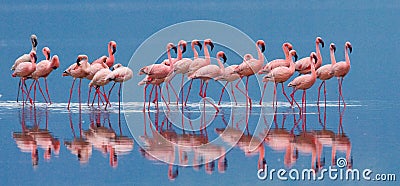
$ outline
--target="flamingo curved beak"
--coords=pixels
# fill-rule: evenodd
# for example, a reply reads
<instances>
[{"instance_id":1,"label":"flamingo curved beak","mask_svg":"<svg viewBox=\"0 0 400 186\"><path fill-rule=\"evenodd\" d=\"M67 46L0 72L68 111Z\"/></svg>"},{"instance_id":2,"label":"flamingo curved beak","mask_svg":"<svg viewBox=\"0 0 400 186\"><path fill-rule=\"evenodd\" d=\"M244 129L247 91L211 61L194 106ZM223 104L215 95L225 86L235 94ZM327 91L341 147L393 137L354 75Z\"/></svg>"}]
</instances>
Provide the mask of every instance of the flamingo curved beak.
<instances>
[{"instance_id":1,"label":"flamingo curved beak","mask_svg":"<svg viewBox=\"0 0 400 186\"><path fill-rule=\"evenodd\" d=\"M202 44L198 41L194 44L197 45L198 45L200 50L202 50Z\"/></svg>"},{"instance_id":2,"label":"flamingo curved beak","mask_svg":"<svg viewBox=\"0 0 400 186\"><path fill-rule=\"evenodd\" d=\"M264 52L265 50L265 44L261 43L263 44L259 44L261 45L261 51Z\"/></svg>"},{"instance_id":3,"label":"flamingo curved beak","mask_svg":"<svg viewBox=\"0 0 400 186\"><path fill-rule=\"evenodd\" d=\"M324 47L324 41L320 38L318 40L320 44L321 42L321 46Z\"/></svg>"},{"instance_id":4,"label":"flamingo curved beak","mask_svg":"<svg viewBox=\"0 0 400 186\"><path fill-rule=\"evenodd\" d=\"M297 61L298 57L297 53L293 56L295 57L295 61Z\"/></svg>"},{"instance_id":5,"label":"flamingo curved beak","mask_svg":"<svg viewBox=\"0 0 400 186\"><path fill-rule=\"evenodd\" d=\"M224 53L222 56L224 62L222 63L226 63L227 59L226 55Z\"/></svg>"},{"instance_id":6,"label":"flamingo curved beak","mask_svg":"<svg viewBox=\"0 0 400 186\"><path fill-rule=\"evenodd\" d=\"M171 48L173 49L176 54L177 52L177 48L178 47L174 46Z\"/></svg>"},{"instance_id":7,"label":"flamingo curved beak","mask_svg":"<svg viewBox=\"0 0 400 186\"><path fill-rule=\"evenodd\" d=\"M32 38L31 41L33 46L36 47L38 44L38 42L36 38Z\"/></svg>"},{"instance_id":8,"label":"flamingo curved beak","mask_svg":"<svg viewBox=\"0 0 400 186\"><path fill-rule=\"evenodd\" d=\"M211 52L213 50L214 46L214 45L211 41L209 44L211 48Z\"/></svg>"},{"instance_id":9,"label":"flamingo curved beak","mask_svg":"<svg viewBox=\"0 0 400 186\"><path fill-rule=\"evenodd\" d=\"M112 49L113 49L112 54L114 55L116 51L117 50L115 44Z\"/></svg>"},{"instance_id":10,"label":"flamingo curved beak","mask_svg":"<svg viewBox=\"0 0 400 186\"><path fill-rule=\"evenodd\" d=\"M349 45L348 46L350 53L352 53L352 47L353 46Z\"/></svg>"},{"instance_id":11,"label":"flamingo curved beak","mask_svg":"<svg viewBox=\"0 0 400 186\"><path fill-rule=\"evenodd\" d=\"M315 65L318 61L318 59L316 55L313 55L314 61L315 59Z\"/></svg>"},{"instance_id":12,"label":"flamingo curved beak","mask_svg":"<svg viewBox=\"0 0 400 186\"><path fill-rule=\"evenodd\" d=\"M186 45L182 45L182 49L183 47L182 52L183 54L186 50Z\"/></svg>"}]
</instances>

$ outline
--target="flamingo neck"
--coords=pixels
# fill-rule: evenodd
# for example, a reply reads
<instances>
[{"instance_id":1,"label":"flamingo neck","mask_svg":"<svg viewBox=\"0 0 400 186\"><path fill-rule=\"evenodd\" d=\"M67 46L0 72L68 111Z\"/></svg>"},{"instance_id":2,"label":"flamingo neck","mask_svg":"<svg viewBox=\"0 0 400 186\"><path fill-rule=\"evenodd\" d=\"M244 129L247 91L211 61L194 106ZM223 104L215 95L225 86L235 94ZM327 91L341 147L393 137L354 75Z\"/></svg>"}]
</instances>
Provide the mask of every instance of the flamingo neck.
<instances>
[{"instance_id":1,"label":"flamingo neck","mask_svg":"<svg viewBox=\"0 0 400 186\"><path fill-rule=\"evenodd\" d=\"M112 52L113 52L110 43L108 46L108 50L109 56L106 61L107 66L110 67L113 65L115 60L114 55Z\"/></svg>"},{"instance_id":2,"label":"flamingo neck","mask_svg":"<svg viewBox=\"0 0 400 186\"><path fill-rule=\"evenodd\" d=\"M177 60L181 60L182 58L182 51L181 46L179 43L178 48Z\"/></svg>"},{"instance_id":3,"label":"flamingo neck","mask_svg":"<svg viewBox=\"0 0 400 186\"><path fill-rule=\"evenodd\" d=\"M345 50L345 59L347 64L350 65L350 60L348 52L348 48L346 45Z\"/></svg>"},{"instance_id":4,"label":"flamingo neck","mask_svg":"<svg viewBox=\"0 0 400 186\"><path fill-rule=\"evenodd\" d=\"M169 62L170 64L170 68L172 71L173 67L173 62L171 58L171 53L169 48L167 52Z\"/></svg>"},{"instance_id":5,"label":"flamingo neck","mask_svg":"<svg viewBox=\"0 0 400 186\"><path fill-rule=\"evenodd\" d=\"M195 48L194 43L192 43L191 46L192 49L194 54L194 59L197 59L198 57L198 53L196 49Z\"/></svg>"},{"instance_id":6,"label":"flamingo neck","mask_svg":"<svg viewBox=\"0 0 400 186\"><path fill-rule=\"evenodd\" d=\"M316 42L316 52L318 61L317 62L315 65L315 66L320 67L322 64L322 56L320 52L319 44L320 43Z\"/></svg>"},{"instance_id":7,"label":"flamingo neck","mask_svg":"<svg viewBox=\"0 0 400 186\"><path fill-rule=\"evenodd\" d=\"M330 52L331 64L334 65L336 64L335 54L333 50L331 48Z\"/></svg>"},{"instance_id":8,"label":"flamingo neck","mask_svg":"<svg viewBox=\"0 0 400 186\"><path fill-rule=\"evenodd\" d=\"M256 47L258 52L258 59L259 63L263 64L264 62L264 58L262 53L258 45L256 43Z\"/></svg>"},{"instance_id":9,"label":"flamingo neck","mask_svg":"<svg viewBox=\"0 0 400 186\"><path fill-rule=\"evenodd\" d=\"M204 43L204 51L205 59L208 65L212 64L211 63L210 56L207 45L208 44Z\"/></svg>"},{"instance_id":10,"label":"flamingo neck","mask_svg":"<svg viewBox=\"0 0 400 186\"><path fill-rule=\"evenodd\" d=\"M311 64L311 75L314 80L316 77L315 64Z\"/></svg>"},{"instance_id":11,"label":"flamingo neck","mask_svg":"<svg viewBox=\"0 0 400 186\"><path fill-rule=\"evenodd\" d=\"M290 61L291 57L289 54L289 49L284 45L283 44L282 49L283 49L286 61Z\"/></svg>"},{"instance_id":12,"label":"flamingo neck","mask_svg":"<svg viewBox=\"0 0 400 186\"><path fill-rule=\"evenodd\" d=\"M221 74L225 72L225 68L223 64L219 58L218 56L217 60L218 64L219 65Z\"/></svg>"}]
</instances>

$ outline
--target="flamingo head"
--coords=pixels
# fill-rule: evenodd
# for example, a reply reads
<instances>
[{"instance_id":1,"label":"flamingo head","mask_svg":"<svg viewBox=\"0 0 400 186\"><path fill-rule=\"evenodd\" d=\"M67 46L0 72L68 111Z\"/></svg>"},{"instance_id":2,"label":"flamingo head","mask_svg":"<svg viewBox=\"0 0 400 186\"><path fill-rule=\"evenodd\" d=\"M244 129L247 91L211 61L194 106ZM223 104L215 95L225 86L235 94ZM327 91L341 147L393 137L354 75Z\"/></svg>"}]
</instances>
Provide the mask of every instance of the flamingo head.
<instances>
[{"instance_id":1,"label":"flamingo head","mask_svg":"<svg viewBox=\"0 0 400 186\"><path fill-rule=\"evenodd\" d=\"M312 65L313 67L314 65L315 64L316 64L318 60L317 56L315 52L311 52L310 57ZM313 62L314 59L314 64Z\"/></svg>"},{"instance_id":2,"label":"flamingo head","mask_svg":"<svg viewBox=\"0 0 400 186\"><path fill-rule=\"evenodd\" d=\"M44 47L42 50L42 51L46 58L46 60L50 60L50 49L48 47Z\"/></svg>"},{"instance_id":3,"label":"flamingo head","mask_svg":"<svg viewBox=\"0 0 400 186\"><path fill-rule=\"evenodd\" d=\"M83 61L87 61L88 59L89 58L85 55L78 55L77 60L76 59L77 66L80 66L82 64L79 62Z\"/></svg>"},{"instance_id":4,"label":"flamingo head","mask_svg":"<svg viewBox=\"0 0 400 186\"><path fill-rule=\"evenodd\" d=\"M317 37L316 39L316 43L319 44L320 43L323 48L324 46L324 42L321 37Z\"/></svg>"},{"instance_id":5,"label":"flamingo head","mask_svg":"<svg viewBox=\"0 0 400 186\"><path fill-rule=\"evenodd\" d=\"M37 56L35 51L31 51L30 54L30 55L32 62L33 63L37 62Z\"/></svg>"},{"instance_id":6,"label":"flamingo head","mask_svg":"<svg viewBox=\"0 0 400 186\"><path fill-rule=\"evenodd\" d=\"M177 52L177 47L172 43L168 43L166 47L167 51L170 51L172 48L175 52L176 54Z\"/></svg>"},{"instance_id":7,"label":"flamingo head","mask_svg":"<svg viewBox=\"0 0 400 186\"><path fill-rule=\"evenodd\" d=\"M292 44L288 42L285 42L283 45L283 47L288 49L288 51L292 50L293 48Z\"/></svg>"},{"instance_id":8,"label":"flamingo head","mask_svg":"<svg viewBox=\"0 0 400 186\"><path fill-rule=\"evenodd\" d=\"M297 52L294 50L290 50L289 55L290 55L294 57L295 57L295 61L297 61L298 57Z\"/></svg>"},{"instance_id":9,"label":"flamingo head","mask_svg":"<svg viewBox=\"0 0 400 186\"><path fill-rule=\"evenodd\" d=\"M334 43L331 43L330 45L330 49L334 51L335 52L336 51L336 47Z\"/></svg>"},{"instance_id":10,"label":"flamingo head","mask_svg":"<svg viewBox=\"0 0 400 186\"><path fill-rule=\"evenodd\" d=\"M184 40L180 40L178 44L178 47L182 46L182 52L183 54L186 50L187 42Z\"/></svg>"},{"instance_id":11,"label":"flamingo head","mask_svg":"<svg viewBox=\"0 0 400 186\"><path fill-rule=\"evenodd\" d=\"M258 40L256 44L257 44L258 47L261 47L261 52L264 52L265 50L265 42L262 40Z\"/></svg>"},{"instance_id":12,"label":"flamingo head","mask_svg":"<svg viewBox=\"0 0 400 186\"><path fill-rule=\"evenodd\" d=\"M112 54L114 55L115 54L117 45L115 41L110 41L109 43L109 47L113 48L112 49Z\"/></svg>"},{"instance_id":13,"label":"flamingo head","mask_svg":"<svg viewBox=\"0 0 400 186\"><path fill-rule=\"evenodd\" d=\"M54 70L58 68L60 64L59 59L60 58L56 55L55 54L52 58L51 68L55 69Z\"/></svg>"},{"instance_id":14,"label":"flamingo head","mask_svg":"<svg viewBox=\"0 0 400 186\"><path fill-rule=\"evenodd\" d=\"M211 52L213 50L214 46L214 45L211 39L208 39L204 40L204 45L206 48L206 45L210 45L211 49Z\"/></svg>"},{"instance_id":15,"label":"flamingo head","mask_svg":"<svg viewBox=\"0 0 400 186\"><path fill-rule=\"evenodd\" d=\"M37 38L38 37L34 34L32 34L31 37L32 46L35 47L36 47L38 43Z\"/></svg>"},{"instance_id":16,"label":"flamingo head","mask_svg":"<svg viewBox=\"0 0 400 186\"><path fill-rule=\"evenodd\" d=\"M192 39L191 45L193 49L195 44L196 45L199 46L200 51L202 48L202 44L198 41L200 40L195 40L197 39L193 40Z\"/></svg>"},{"instance_id":17,"label":"flamingo head","mask_svg":"<svg viewBox=\"0 0 400 186\"><path fill-rule=\"evenodd\" d=\"M348 48L351 54L352 50L352 46L350 42L348 40L345 44L345 48Z\"/></svg>"},{"instance_id":18,"label":"flamingo head","mask_svg":"<svg viewBox=\"0 0 400 186\"><path fill-rule=\"evenodd\" d=\"M115 65L111 67L112 72L113 71L118 68L122 67L122 64L118 63L119 64L115 64Z\"/></svg>"},{"instance_id":19,"label":"flamingo head","mask_svg":"<svg viewBox=\"0 0 400 186\"><path fill-rule=\"evenodd\" d=\"M227 58L224 52L223 51L219 51L217 54L217 57L220 58L222 57L223 59L223 63L226 63Z\"/></svg>"}]
</instances>

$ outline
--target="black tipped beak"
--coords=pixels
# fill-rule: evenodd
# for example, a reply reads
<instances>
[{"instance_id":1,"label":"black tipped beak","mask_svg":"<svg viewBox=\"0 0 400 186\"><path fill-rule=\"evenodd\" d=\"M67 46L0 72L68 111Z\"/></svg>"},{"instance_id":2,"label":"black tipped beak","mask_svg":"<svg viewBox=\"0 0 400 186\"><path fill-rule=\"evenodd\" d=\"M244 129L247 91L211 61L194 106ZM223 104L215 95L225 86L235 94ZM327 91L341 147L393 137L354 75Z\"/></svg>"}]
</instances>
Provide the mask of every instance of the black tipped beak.
<instances>
[{"instance_id":1,"label":"black tipped beak","mask_svg":"<svg viewBox=\"0 0 400 186\"><path fill-rule=\"evenodd\" d=\"M112 54L114 55L117 49L116 50L116 46L113 46L113 49Z\"/></svg>"},{"instance_id":2,"label":"black tipped beak","mask_svg":"<svg viewBox=\"0 0 400 186\"><path fill-rule=\"evenodd\" d=\"M264 52L265 50L265 45L263 43L261 46L261 51Z\"/></svg>"},{"instance_id":3,"label":"black tipped beak","mask_svg":"<svg viewBox=\"0 0 400 186\"><path fill-rule=\"evenodd\" d=\"M47 60L50 60L50 52L47 52L48 58Z\"/></svg>"},{"instance_id":4,"label":"black tipped beak","mask_svg":"<svg viewBox=\"0 0 400 186\"><path fill-rule=\"evenodd\" d=\"M352 53L352 46L350 45L348 46L350 53Z\"/></svg>"},{"instance_id":5,"label":"black tipped beak","mask_svg":"<svg viewBox=\"0 0 400 186\"><path fill-rule=\"evenodd\" d=\"M334 52L336 52L336 46L334 44L332 47Z\"/></svg>"},{"instance_id":6,"label":"black tipped beak","mask_svg":"<svg viewBox=\"0 0 400 186\"><path fill-rule=\"evenodd\" d=\"M110 67L112 68L109 70L114 71L115 70L114 67Z\"/></svg>"},{"instance_id":7,"label":"black tipped beak","mask_svg":"<svg viewBox=\"0 0 400 186\"><path fill-rule=\"evenodd\" d=\"M211 51L212 51L214 47L214 44L211 42L210 41Z\"/></svg>"},{"instance_id":8,"label":"black tipped beak","mask_svg":"<svg viewBox=\"0 0 400 186\"><path fill-rule=\"evenodd\" d=\"M38 39L32 39L32 43L34 47L36 47L38 43L37 40Z\"/></svg>"},{"instance_id":9,"label":"black tipped beak","mask_svg":"<svg viewBox=\"0 0 400 186\"><path fill-rule=\"evenodd\" d=\"M222 56L222 57L224 61L224 64L227 60L227 58L225 54Z\"/></svg>"},{"instance_id":10,"label":"black tipped beak","mask_svg":"<svg viewBox=\"0 0 400 186\"><path fill-rule=\"evenodd\" d=\"M318 59L316 55L313 56L313 57L315 61L315 65L318 61Z\"/></svg>"},{"instance_id":11,"label":"black tipped beak","mask_svg":"<svg viewBox=\"0 0 400 186\"><path fill-rule=\"evenodd\" d=\"M184 53L186 50L186 45L183 45L182 53Z\"/></svg>"},{"instance_id":12,"label":"black tipped beak","mask_svg":"<svg viewBox=\"0 0 400 186\"><path fill-rule=\"evenodd\" d=\"M80 60L81 59L77 58L76 62L78 66L80 66L80 62L79 64Z\"/></svg>"},{"instance_id":13,"label":"black tipped beak","mask_svg":"<svg viewBox=\"0 0 400 186\"><path fill-rule=\"evenodd\" d=\"M171 48L173 49L176 54L177 52L177 47L175 46Z\"/></svg>"},{"instance_id":14,"label":"black tipped beak","mask_svg":"<svg viewBox=\"0 0 400 186\"><path fill-rule=\"evenodd\" d=\"M320 44L321 42L322 47L324 47L324 41L321 39L319 39Z\"/></svg>"},{"instance_id":15,"label":"black tipped beak","mask_svg":"<svg viewBox=\"0 0 400 186\"><path fill-rule=\"evenodd\" d=\"M295 57L295 61L297 61L298 57L298 55L296 54L293 56Z\"/></svg>"},{"instance_id":16,"label":"black tipped beak","mask_svg":"<svg viewBox=\"0 0 400 186\"><path fill-rule=\"evenodd\" d=\"M37 62L37 57L38 56L34 55L35 62Z\"/></svg>"},{"instance_id":17,"label":"black tipped beak","mask_svg":"<svg viewBox=\"0 0 400 186\"><path fill-rule=\"evenodd\" d=\"M55 66L53 67L51 68L55 70L58 68Z\"/></svg>"},{"instance_id":18,"label":"black tipped beak","mask_svg":"<svg viewBox=\"0 0 400 186\"><path fill-rule=\"evenodd\" d=\"M196 45L198 45L200 50L202 50L202 44L199 42L197 42Z\"/></svg>"}]
</instances>

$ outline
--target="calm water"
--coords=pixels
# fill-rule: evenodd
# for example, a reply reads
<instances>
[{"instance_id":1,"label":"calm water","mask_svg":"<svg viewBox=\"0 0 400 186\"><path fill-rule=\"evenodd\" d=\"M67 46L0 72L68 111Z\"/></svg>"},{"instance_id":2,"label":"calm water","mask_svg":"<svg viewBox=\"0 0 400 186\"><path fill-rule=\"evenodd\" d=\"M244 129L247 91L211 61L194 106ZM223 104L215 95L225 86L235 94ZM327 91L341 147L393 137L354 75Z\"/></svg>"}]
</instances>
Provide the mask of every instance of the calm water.
<instances>
[{"instance_id":1,"label":"calm water","mask_svg":"<svg viewBox=\"0 0 400 186\"><path fill-rule=\"evenodd\" d=\"M86 53L92 60L107 53L106 45L109 40L115 40L118 45L116 60L126 66L133 53L145 39L162 28L177 23L194 19L215 20L231 25L241 30L255 40L263 38L266 42L266 60L282 58L281 43L290 41L300 56L306 56L315 49L314 42L316 36L321 36L327 45L333 41L338 48L336 55L337 60L344 60L343 47L345 41L351 41L354 50L350 56L352 67L344 82L344 97L348 104L344 112L338 110L337 99L337 83L334 79L327 83L328 105L326 112L326 129L337 136L332 139L345 141L337 146L337 158L346 157L345 148L349 154L348 159L358 170L371 169L375 173L396 173L399 177L399 142L396 133L399 129L396 116L399 108L396 76L399 66L392 56L398 52L399 6L395 1L355 1L350 3L343 1L321 3L315 2L302 4L296 1L282 2L278 1L249 3L231 2L210 3L206 2L179 2L175 4L163 2L141 3L126 2L110 3L104 2L68 3L28 2L16 1L1 4L0 53L1 58L0 79L0 149L2 153L0 161L0 183L8 185L33 184L84 184L169 185L232 184L239 185L294 184L290 181L269 180L261 181L257 178L258 163L263 162L258 150L250 154L245 153L246 142L239 143L220 161L201 166L173 166L151 159L136 142L144 143L145 139L157 143L149 127L142 131L136 131L149 125L150 120L159 127L153 129L168 133L177 138L184 133L179 128L169 127L164 113L142 114L142 102L132 102L126 105L126 117L138 119L136 123L126 122L123 113L118 113L117 103L107 112L89 108L83 103L81 111L75 104L71 112L65 110L71 78L61 78L62 71L75 61L78 54ZM316 84L307 94L307 126L303 132L300 122L295 128L294 116L298 117L284 104L279 107L275 123L268 120L273 129L263 144L265 152L264 160L269 169L289 168L308 169L316 165L312 160L313 152L321 157L320 163L327 167L332 165L332 147L327 143L319 154L314 143L309 143L324 126L319 121L318 108L315 103L317 95ZM18 80L12 77L9 69L16 57L30 50L29 37L34 32L39 38L39 49L48 45L53 53L60 56L61 66L48 77L53 104L47 107L41 103L35 108L14 103ZM227 107L223 107L222 112L218 113L205 131L193 133L185 131L185 133L211 140L219 137L215 129L224 127L239 128L245 126L247 116L249 123L249 132L244 134L260 137L260 133L254 133L255 124L260 117L260 107L255 107L250 114ZM288 154L284 139L281 147L273 146L274 132L287 134L296 148ZM214 150L200 152L198 162L205 161L215 154ZM217 99L220 89L215 84L211 84L209 96ZM325 178L324 183L354 185L359 181L332 181ZM258 90L254 89L255 81L251 78L251 97L258 101ZM325 64L330 57L327 46L321 50ZM133 134L146 132L148 137L137 138L133 145ZM83 81L82 100L86 101L87 81ZM198 107L191 107L192 118L199 117ZM193 150L187 153L188 165L193 162ZM236 64L240 62L238 58L228 56L229 63ZM161 149L161 154L179 153L170 149ZM359 184L382 184L382 182L365 181ZM80 142L81 146L71 148L72 142ZM180 157L175 154L173 163L179 163ZM298 184L314 184L306 181L293 181ZM190 98L198 99L196 89ZM237 126L228 121L236 117ZM143 95L138 95L134 101L140 101ZM217 46L212 55L223 48ZM74 93L73 102L79 101ZM37 155L33 147L37 143ZM278 95L278 100L283 101L282 96ZM300 91L296 96L300 101ZM216 149L227 148L222 145ZM39 59L44 59L40 53ZM393 185L397 182L387 182Z\"/></svg>"}]
</instances>

